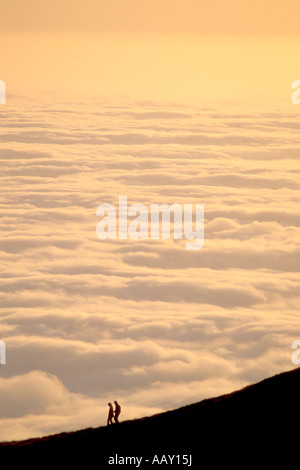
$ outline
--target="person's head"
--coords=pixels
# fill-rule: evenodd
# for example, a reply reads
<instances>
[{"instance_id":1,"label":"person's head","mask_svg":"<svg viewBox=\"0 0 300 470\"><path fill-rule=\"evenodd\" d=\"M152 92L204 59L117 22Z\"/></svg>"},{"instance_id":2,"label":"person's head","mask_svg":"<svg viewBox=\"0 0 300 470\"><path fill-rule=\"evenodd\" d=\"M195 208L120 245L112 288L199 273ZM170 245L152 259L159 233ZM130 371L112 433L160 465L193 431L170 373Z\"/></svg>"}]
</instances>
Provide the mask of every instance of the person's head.
<instances>
[{"instance_id":1,"label":"person's head","mask_svg":"<svg viewBox=\"0 0 300 470\"><path fill-rule=\"evenodd\" d=\"M114 404L117 405L119 403L116 401L114 401Z\"/></svg>"},{"instance_id":2,"label":"person's head","mask_svg":"<svg viewBox=\"0 0 300 470\"><path fill-rule=\"evenodd\" d=\"M112 407L112 404L110 403L107 404L109 405L107 406Z\"/></svg>"}]
</instances>

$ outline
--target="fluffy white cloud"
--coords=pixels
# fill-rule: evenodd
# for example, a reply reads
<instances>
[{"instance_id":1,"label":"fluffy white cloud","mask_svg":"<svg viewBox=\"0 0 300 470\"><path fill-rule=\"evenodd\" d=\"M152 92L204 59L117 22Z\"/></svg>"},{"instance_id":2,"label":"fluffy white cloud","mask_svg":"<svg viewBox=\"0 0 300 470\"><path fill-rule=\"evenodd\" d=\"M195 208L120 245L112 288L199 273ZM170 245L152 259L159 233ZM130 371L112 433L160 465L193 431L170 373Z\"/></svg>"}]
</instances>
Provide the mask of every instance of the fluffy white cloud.
<instances>
[{"instance_id":1,"label":"fluffy white cloud","mask_svg":"<svg viewBox=\"0 0 300 470\"><path fill-rule=\"evenodd\" d=\"M299 293L299 150L295 131L300 125L297 115L275 113L255 114L231 112L220 114L213 108L206 110L181 106L161 106L152 103L112 106L75 105L70 104L19 109L7 114L0 131L2 197L0 207L1 313L0 330L7 347L7 365L0 368L1 440L16 439L105 424L108 401L118 399L123 403L122 419L142 416L227 392L291 367L291 342L300 337L298 317ZM103 202L117 204L119 195L127 195L129 203L205 203L205 245L200 252L187 252L182 242L154 240L101 241L96 238L96 207Z\"/></svg>"}]
</instances>

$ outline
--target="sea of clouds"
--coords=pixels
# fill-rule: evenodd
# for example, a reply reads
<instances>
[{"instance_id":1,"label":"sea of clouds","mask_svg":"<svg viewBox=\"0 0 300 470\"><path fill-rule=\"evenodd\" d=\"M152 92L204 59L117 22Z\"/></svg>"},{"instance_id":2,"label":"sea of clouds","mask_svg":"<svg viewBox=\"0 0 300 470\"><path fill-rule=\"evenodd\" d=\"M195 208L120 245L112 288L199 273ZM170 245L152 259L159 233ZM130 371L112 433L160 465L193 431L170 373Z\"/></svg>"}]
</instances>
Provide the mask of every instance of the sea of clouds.
<instances>
[{"instance_id":1,"label":"sea of clouds","mask_svg":"<svg viewBox=\"0 0 300 470\"><path fill-rule=\"evenodd\" d=\"M7 364L0 367L0 440L20 439L105 424L109 401L118 400L122 406L122 419L144 416L228 392L282 371L291 369L292 340L300 338L299 309L300 231L299 227L300 151L299 135L300 119L295 112L247 112L233 107L197 107L153 102L114 104L85 102L53 104L25 102L16 102L0 108L1 209L0 213L1 305L0 332L7 349ZM102 203L117 204L119 195L127 195L129 204L138 203L200 203L205 205L205 241L203 250L188 252L178 240L99 240L96 235L96 207Z\"/></svg>"}]
</instances>

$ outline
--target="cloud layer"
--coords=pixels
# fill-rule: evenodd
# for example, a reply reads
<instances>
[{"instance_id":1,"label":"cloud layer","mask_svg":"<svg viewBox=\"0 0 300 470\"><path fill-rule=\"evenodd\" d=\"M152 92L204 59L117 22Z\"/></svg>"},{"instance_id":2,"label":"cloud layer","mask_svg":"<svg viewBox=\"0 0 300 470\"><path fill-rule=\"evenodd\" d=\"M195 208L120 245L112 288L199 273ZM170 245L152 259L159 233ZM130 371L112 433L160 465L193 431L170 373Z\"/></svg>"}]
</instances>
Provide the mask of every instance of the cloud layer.
<instances>
[{"instance_id":1,"label":"cloud layer","mask_svg":"<svg viewBox=\"0 0 300 470\"><path fill-rule=\"evenodd\" d=\"M123 406L122 418L142 416L227 392L280 371L291 369L291 342L300 336L298 317L299 293L299 184L299 118L293 113L240 113L234 108L223 111L154 103L136 103L113 106L97 103L12 107L0 110L1 172L0 250L1 266L1 338L7 344L7 365L0 368L0 440L7 440L105 424L108 401L118 399ZM148 206L152 203L201 203L205 205L205 245L200 252L187 252L183 241L141 240L99 240L96 236L96 207L103 202L117 205L119 195L127 195L129 204L139 202Z\"/></svg>"}]
</instances>

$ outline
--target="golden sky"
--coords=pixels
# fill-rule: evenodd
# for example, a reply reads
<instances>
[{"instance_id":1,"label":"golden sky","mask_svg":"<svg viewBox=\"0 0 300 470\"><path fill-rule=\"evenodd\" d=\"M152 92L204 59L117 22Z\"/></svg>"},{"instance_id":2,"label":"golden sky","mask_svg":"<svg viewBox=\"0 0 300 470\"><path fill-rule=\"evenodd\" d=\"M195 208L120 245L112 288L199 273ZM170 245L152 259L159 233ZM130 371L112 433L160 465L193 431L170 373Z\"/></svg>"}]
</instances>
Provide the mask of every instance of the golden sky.
<instances>
[{"instance_id":1,"label":"golden sky","mask_svg":"<svg viewBox=\"0 0 300 470\"><path fill-rule=\"evenodd\" d=\"M236 0L113 0L106 1L100 0L55 0L43 2L36 0L13 0L6 2L1 0L1 8L0 29L7 31L32 31L103 32L116 34L125 33L141 34L148 33L206 36L214 35L221 36L244 35L259 36L263 35L282 36L298 36L300 29L300 6L298 0L248 0L244 1Z\"/></svg>"},{"instance_id":2,"label":"golden sky","mask_svg":"<svg viewBox=\"0 0 300 470\"><path fill-rule=\"evenodd\" d=\"M7 100L0 108L1 213L0 222L1 305L0 338L7 344L7 365L0 368L0 440L17 439L105 424L108 401L119 400L122 406L122 419L144 416L224 393L292 367L291 342L299 337L299 230L299 141L299 108L291 102L292 83L299 78L299 39L300 5L298 1L105 0L0 1L0 79L6 82ZM101 242L96 235L96 207L103 202L115 204L119 195L127 195L130 203L200 203L205 205L205 239L203 251L189 253L172 240L110 240Z\"/></svg>"},{"instance_id":3,"label":"golden sky","mask_svg":"<svg viewBox=\"0 0 300 470\"><path fill-rule=\"evenodd\" d=\"M296 60L299 48L298 40L271 38L260 39L256 38L203 38L142 36L118 36L99 34L22 33L0 34L1 43L7 45L2 50L1 77L6 83L8 96L16 94L28 99L38 93L45 97L55 93L68 97L71 95L115 99L162 100L195 104L227 100L249 104L260 103L274 106L282 102L291 104L292 82L298 78L298 64Z\"/></svg>"},{"instance_id":4,"label":"golden sky","mask_svg":"<svg viewBox=\"0 0 300 470\"><path fill-rule=\"evenodd\" d=\"M43 2L32 0L26 2L20 1L2 2L0 24L1 79L7 83L7 94L30 95L38 92L46 94L53 93L93 96L100 98L169 100L177 102L201 102L213 100L232 100L250 102L261 100L272 102L290 100L291 82L297 79L298 67L300 8L298 1L246 1L153 0L111 0L107 2L95 0L81 1L54 1Z\"/></svg>"}]
</instances>

